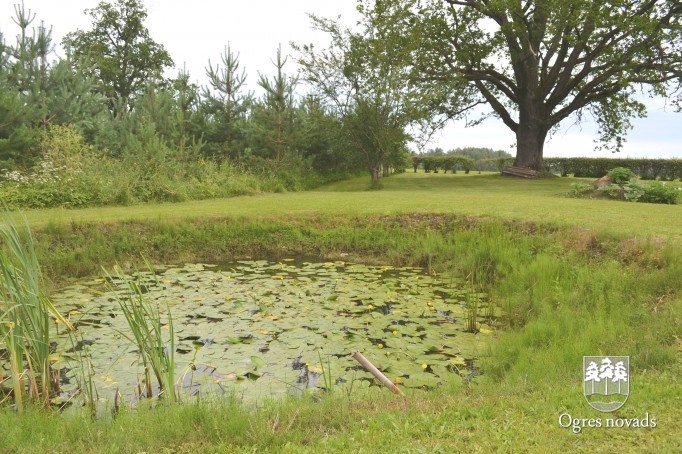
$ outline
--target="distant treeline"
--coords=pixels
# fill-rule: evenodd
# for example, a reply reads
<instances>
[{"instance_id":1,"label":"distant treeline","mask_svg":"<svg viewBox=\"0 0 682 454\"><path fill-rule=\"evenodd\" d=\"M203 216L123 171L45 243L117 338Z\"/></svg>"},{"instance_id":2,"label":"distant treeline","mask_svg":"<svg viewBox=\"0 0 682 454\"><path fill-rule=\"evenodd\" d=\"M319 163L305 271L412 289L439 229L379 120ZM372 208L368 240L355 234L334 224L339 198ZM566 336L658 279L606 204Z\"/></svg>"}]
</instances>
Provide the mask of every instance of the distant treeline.
<instances>
[{"instance_id":1,"label":"distant treeline","mask_svg":"<svg viewBox=\"0 0 682 454\"><path fill-rule=\"evenodd\" d=\"M449 171L455 172L461 170L468 174L471 170L482 171L501 171L504 167L512 164L514 159L512 155L507 152L500 150L494 150L490 148L468 147L463 148L458 148L445 152L440 147L421 154L413 155L412 160L413 168L415 173L420 166L428 173L432 171L436 173L442 170L446 173Z\"/></svg>"}]
</instances>

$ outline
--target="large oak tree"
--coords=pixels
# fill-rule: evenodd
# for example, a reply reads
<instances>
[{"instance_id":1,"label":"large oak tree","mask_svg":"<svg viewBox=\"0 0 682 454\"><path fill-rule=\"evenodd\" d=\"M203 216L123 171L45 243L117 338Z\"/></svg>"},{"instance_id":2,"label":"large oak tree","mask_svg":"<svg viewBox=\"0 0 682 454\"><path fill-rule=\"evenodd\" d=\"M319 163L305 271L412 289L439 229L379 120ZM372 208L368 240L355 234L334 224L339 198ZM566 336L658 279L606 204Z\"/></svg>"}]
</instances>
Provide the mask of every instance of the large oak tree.
<instances>
[{"instance_id":1,"label":"large oak tree","mask_svg":"<svg viewBox=\"0 0 682 454\"><path fill-rule=\"evenodd\" d=\"M515 165L543 171L543 147L549 133L569 116L579 122L590 113L599 125L601 142L615 150L620 148L633 116L643 116L646 111L637 91L656 96L670 95L682 73L682 3L678 0L414 0L378 0L374 2L361 2L361 10L371 10L377 30L386 35L410 36L413 55L413 81L435 94L430 101L439 103L440 111L451 118L467 119L470 125L488 116L497 117L515 133L517 149ZM481 117L471 117L472 107L484 104L489 108Z\"/></svg>"},{"instance_id":2,"label":"large oak tree","mask_svg":"<svg viewBox=\"0 0 682 454\"><path fill-rule=\"evenodd\" d=\"M116 3L100 2L97 7L85 11L93 18L93 28L87 31L79 30L69 33L64 40L64 45L69 49L78 68L101 82L104 93L110 101L111 110L115 113L128 110L136 96L143 92L149 81L161 78L165 68L172 68L173 62L168 52L151 38L148 30L144 25L147 13L141 0L117 0Z\"/></svg>"}]
</instances>

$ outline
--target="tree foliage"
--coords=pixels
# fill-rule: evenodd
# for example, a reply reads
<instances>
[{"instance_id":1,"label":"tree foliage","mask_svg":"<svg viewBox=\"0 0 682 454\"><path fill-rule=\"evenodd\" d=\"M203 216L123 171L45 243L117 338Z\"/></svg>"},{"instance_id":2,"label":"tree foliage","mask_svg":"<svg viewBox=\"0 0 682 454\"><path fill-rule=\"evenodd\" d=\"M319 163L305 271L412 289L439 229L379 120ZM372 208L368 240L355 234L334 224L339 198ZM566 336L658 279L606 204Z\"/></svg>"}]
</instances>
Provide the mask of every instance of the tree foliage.
<instances>
[{"instance_id":1,"label":"tree foliage","mask_svg":"<svg viewBox=\"0 0 682 454\"><path fill-rule=\"evenodd\" d=\"M218 149L210 153L222 159L237 155L233 145L235 141L239 139L242 134L238 124L244 119L252 100L252 94L243 92L247 77L244 68L240 72L239 53L234 53L228 44L221 56L222 68L219 63L214 67L210 60L206 69L206 74L208 78L210 87L205 87L203 93L206 113L212 117L214 127L207 132L213 142L217 142Z\"/></svg>"},{"instance_id":2,"label":"tree foliage","mask_svg":"<svg viewBox=\"0 0 682 454\"><path fill-rule=\"evenodd\" d=\"M19 30L14 44L7 44L0 38L0 157L8 168L30 166L39 156L39 144L42 135L49 125L70 123L82 129L87 136L92 138L104 107L103 98L94 92L94 82L72 67L70 57L55 61L51 32L42 21L38 27L32 27L37 15L22 5L16 4L13 20Z\"/></svg>"},{"instance_id":3,"label":"tree foliage","mask_svg":"<svg viewBox=\"0 0 682 454\"><path fill-rule=\"evenodd\" d=\"M260 104L261 108L259 112L266 124L263 132L269 143L263 148L270 148L269 144L273 145L274 151L274 157L277 162L281 161L285 146L290 144L287 136L291 136L292 132L295 101L295 92L298 81L297 77L288 76L284 71L284 67L287 62L287 58L282 56L281 44L276 51L276 60L272 62L277 70L272 80L263 74L259 74L258 84L265 92L264 98Z\"/></svg>"},{"instance_id":4,"label":"tree foliage","mask_svg":"<svg viewBox=\"0 0 682 454\"><path fill-rule=\"evenodd\" d=\"M64 44L72 53L74 59L81 69L102 82L101 89L110 101L110 107L114 113L129 109L135 97L141 93L149 80L160 79L164 69L172 66L172 59L164 47L153 40L144 24L147 14L140 0L117 0L115 4L100 2L96 8L85 11L93 19L93 28L87 31L79 30L69 33L64 40Z\"/></svg>"},{"instance_id":5,"label":"tree foliage","mask_svg":"<svg viewBox=\"0 0 682 454\"><path fill-rule=\"evenodd\" d=\"M651 95L669 95L682 74L682 3L675 0L450 0L384 0L371 7L363 6L365 14L382 14L389 19L376 22L377 32L387 36L411 36L409 47L414 63L412 78L426 91L438 86L439 93L434 98L441 112L451 118L466 119L471 125L491 116L499 119L515 133L517 142L516 165L543 170L543 146L548 134L569 116L579 122L589 114L599 123L601 141L615 150L620 149L632 117L645 115L645 105L635 96L639 87ZM469 117L473 108L484 104L489 109L480 117Z\"/></svg>"},{"instance_id":6,"label":"tree foliage","mask_svg":"<svg viewBox=\"0 0 682 454\"><path fill-rule=\"evenodd\" d=\"M339 22L311 15L313 27L329 35L332 44L326 49L318 50L312 45L296 45L304 79L314 87L316 93L336 115L341 118L345 142L349 150L360 153L371 176L373 185L377 184L382 170L392 166L403 170L406 163L406 145L410 138L406 128L422 123L429 126L432 118L427 103L417 101L424 99L424 92L414 90L409 78L410 54L406 52L404 39L398 36L384 36L377 33L373 24L382 19L377 15L368 14L358 31L343 27Z\"/></svg>"}]
</instances>

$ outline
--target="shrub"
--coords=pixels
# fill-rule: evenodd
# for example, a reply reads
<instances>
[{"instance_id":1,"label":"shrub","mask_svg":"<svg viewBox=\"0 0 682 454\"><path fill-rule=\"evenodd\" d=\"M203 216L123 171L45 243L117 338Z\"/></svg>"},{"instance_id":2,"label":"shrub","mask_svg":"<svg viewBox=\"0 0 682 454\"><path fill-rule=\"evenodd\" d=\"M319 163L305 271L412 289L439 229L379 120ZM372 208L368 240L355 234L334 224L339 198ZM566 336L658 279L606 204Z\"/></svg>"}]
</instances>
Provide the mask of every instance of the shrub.
<instances>
[{"instance_id":1,"label":"shrub","mask_svg":"<svg viewBox=\"0 0 682 454\"><path fill-rule=\"evenodd\" d=\"M597 189L599 192L607 194L611 198L620 200L624 199L624 188L619 185L610 184L610 185L603 186Z\"/></svg>"},{"instance_id":2,"label":"shrub","mask_svg":"<svg viewBox=\"0 0 682 454\"><path fill-rule=\"evenodd\" d=\"M654 181L643 187L643 193L638 200L641 202L665 204L676 204L679 198L681 193L680 189L670 185L666 185L666 183L657 181Z\"/></svg>"},{"instance_id":3,"label":"shrub","mask_svg":"<svg viewBox=\"0 0 682 454\"><path fill-rule=\"evenodd\" d=\"M623 167L616 167L608 171L607 175L611 179L612 183L617 185L622 186L629 182L633 178L636 176L634 172L631 169Z\"/></svg>"},{"instance_id":4,"label":"shrub","mask_svg":"<svg viewBox=\"0 0 682 454\"><path fill-rule=\"evenodd\" d=\"M601 187L595 190L591 185L581 181L571 184L572 189L567 196L574 198L584 198L597 193L602 193L607 195L612 199L651 203L668 204L676 204L682 197L682 189L672 185L668 185L664 182L656 181L649 182L648 184L640 184L638 180L633 178L624 184L619 185L613 184Z\"/></svg>"},{"instance_id":5,"label":"shrub","mask_svg":"<svg viewBox=\"0 0 682 454\"><path fill-rule=\"evenodd\" d=\"M88 206L91 202L91 198L86 191L82 191L77 187L68 188L65 186L61 187L55 184L30 182L23 184L8 184L3 187L0 193L3 203L9 207L38 208L36 209L55 207L76 208Z\"/></svg>"},{"instance_id":6,"label":"shrub","mask_svg":"<svg viewBox=\"0 0 682 454\"><path fill-rule=\"evenodd\" d=\"M649 180L669 180L682 179L682 159L625 159L603 158L545 158L545 162L552 172L567 176L572 173L575 177L584 177L599 178L607 174L609 170L618 167L623 167L631 170L642 179Z\"/></svg>"},{"instance_id":7,"label":"shrub","mask_svg":"<svg viewBox=\"0 0 682 454\"><path fill-rule=\"evenodd\" d=\"M627 201L631 201L636 202L640 200L646 189L638 183L636 179L631 179L627 184L623 186L623 196Z\"/></svg>"},{"instance_id":8,"label":"shrub","mask_svg":"<svg viewBox=\"0 0 682 454\"><path fill-rule=\"evenodd\" d=\"M583 198L593 191L593 187L588 183L581 181L576 182L571 184L572 189L569 194L570 197L575 198Z\"/></svg>"},{"instance_id":9,"label":"shrub","mask_svg":"<svg viewBox=\"0 0 682 454\"><path fill-rule=\"evenodd\" d=\"M458 167L464 170L465 174L469 174L476 162L471 158L464 156L456 156L455 159L454 164Z\"/></svg>"}]
</instances>

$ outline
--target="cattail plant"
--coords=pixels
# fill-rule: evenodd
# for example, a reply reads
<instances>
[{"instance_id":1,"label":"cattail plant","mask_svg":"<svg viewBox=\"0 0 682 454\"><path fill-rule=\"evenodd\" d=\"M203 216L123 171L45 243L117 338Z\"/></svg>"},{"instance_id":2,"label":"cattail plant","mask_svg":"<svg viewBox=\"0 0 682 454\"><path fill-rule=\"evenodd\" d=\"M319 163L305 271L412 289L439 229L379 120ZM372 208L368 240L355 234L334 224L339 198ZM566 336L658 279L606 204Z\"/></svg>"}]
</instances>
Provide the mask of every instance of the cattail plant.
<instances>
[{"instance_id":1,"label":"cattail plant","mask_svg":"<svg viewBox=\"0 0 682 454\"><path fill-rule=\"evenodd\" d=\"M170 309L167 310L167 323L163 324L158 304L153 304L145 297L142 285L139 280L133 280L119 274L118 279L123 282L126 287L125 296L119 298L118 303L130 329L130 333L120 332L124 337L136 345L144 371L145 392L139 389L139 395L153 396L151 375L153 374L159 386L159 396L168 398L175 403L178 396L175 389L175 347L173 321ZM164 338L163 331L167 329L168 333L168 342Z\"/></svg>"},{"instance_id":2,"label":"cattail plant","mask_svg":"<svg viewBox=\"0 0 682 454\"><path fill-rule=\"evenodd\" d=\"M73 330L71 323L59 313L44 293L42 276L33 245L33 240L26 223L23 236L10 214L6 212L0 224L0 240L2 244L0 248L0 346L7 352L5 360L9 362L9 380L11 384L11 394L17 411L22 412L25 405L35 402L47 408L59 391L59 376L52 366L57 356L51 351L50 332L54 322L64 325L66 329Z\"/></svg>"}]
</instances>

